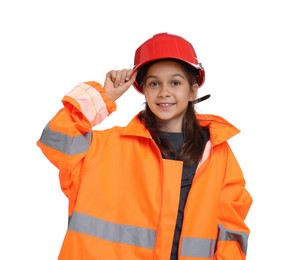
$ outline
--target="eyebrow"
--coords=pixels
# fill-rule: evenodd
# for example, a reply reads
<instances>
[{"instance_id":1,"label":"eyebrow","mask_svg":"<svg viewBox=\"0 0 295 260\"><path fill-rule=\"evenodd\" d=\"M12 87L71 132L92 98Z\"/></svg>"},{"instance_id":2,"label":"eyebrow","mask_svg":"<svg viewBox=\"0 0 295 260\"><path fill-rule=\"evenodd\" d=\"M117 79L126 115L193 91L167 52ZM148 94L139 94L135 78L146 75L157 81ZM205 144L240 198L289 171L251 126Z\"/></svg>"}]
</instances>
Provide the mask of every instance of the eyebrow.
<instances>
[{"instance_id":1,"label":"eyebrow","mask_svg":"<svg viewBox=\"0 0 295 260\"><path fill-rule=\"evenodd\" d=\"M178 73L174 74L172 74L171 77L181 77L181 78L185 79L185 76L182 75ZM147 80L151 78L155 78L156 79L159 77L154 75L150 75L146 77L146 81Z\"/></svg>"}]
</instances>

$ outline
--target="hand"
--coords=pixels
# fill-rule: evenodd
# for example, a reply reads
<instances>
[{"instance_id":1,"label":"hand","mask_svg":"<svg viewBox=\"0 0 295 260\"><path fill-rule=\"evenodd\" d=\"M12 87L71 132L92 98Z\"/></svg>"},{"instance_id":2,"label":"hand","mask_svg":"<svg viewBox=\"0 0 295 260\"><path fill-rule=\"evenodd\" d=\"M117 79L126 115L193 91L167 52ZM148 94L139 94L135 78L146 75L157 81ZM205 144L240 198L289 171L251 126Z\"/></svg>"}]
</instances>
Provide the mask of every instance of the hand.
<instances>
[{"instance_id":1,"label":"hand","mask_svg":"<svg viewBox=\"0 0 295 260\"><path fill-rule=\"evenodd\" d=\"M112 70L107 73L106 76L103 89L108 99L115 101L117 99L126 92L129 87L133 84L136 78L137 72L133 73L133 69L123 69L121 70Z\"/></svg>"}]
</instances>

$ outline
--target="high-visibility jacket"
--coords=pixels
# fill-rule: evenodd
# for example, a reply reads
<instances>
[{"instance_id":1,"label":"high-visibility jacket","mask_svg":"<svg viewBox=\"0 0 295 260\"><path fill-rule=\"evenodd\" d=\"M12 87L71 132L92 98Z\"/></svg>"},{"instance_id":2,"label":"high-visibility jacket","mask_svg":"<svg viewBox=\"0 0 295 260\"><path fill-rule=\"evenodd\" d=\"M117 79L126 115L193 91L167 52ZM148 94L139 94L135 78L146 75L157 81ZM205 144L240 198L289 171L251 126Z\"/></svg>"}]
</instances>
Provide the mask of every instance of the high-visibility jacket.
<instances>
[{"instance_id":1,"label":"high-visibility jacket","mask_svg":"<svg viewBox=\"0 0 295 260\"><path fill-rule=\"evenodd\" d=\"M59 170L61 187L69 200L69 224L59 256L59 260L77 260L90 259L117 260L150 259L165 260L170 258L173 238L178 210L183 163L180 161L163 159L157 146L143 123L135 116L125 128L117 126L103 130L95 130L94 127L117 108L113 101L107 99L100 84L93 82L81 83L63 98L64 107L49 121L37 143L45 155ZM245 219L252 202L251 196L246 189L243 174L227 140L240 131L220 116L197 114L197 118L202 126L208 126L210 133L210 139L206 145L203 157L199 164L186 202L179 246L179 260L198 260L241 260L246 258L249 229L245 223Z\"/></svg>"}]
</instances>

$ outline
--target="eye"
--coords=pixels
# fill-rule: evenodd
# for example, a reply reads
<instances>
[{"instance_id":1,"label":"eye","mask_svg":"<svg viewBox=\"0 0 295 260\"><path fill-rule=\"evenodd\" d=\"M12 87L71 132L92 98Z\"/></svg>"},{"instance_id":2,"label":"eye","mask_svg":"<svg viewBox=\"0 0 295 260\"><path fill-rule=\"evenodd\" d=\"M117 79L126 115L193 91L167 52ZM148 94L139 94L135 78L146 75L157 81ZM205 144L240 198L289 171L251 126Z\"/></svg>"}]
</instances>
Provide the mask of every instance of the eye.
<instances>
[{"instance_id":1,"label":"eye","mask_svg":"<svg viewBox=\"0 0 295 260\"><path fill-rule=\"evenodd\" d=\"M171 83L172 86L180 86L181 84L181 82L177 80L173 80Z\"/></svg>"},{"instance_id":2,"label":"eye","mask_svg":"<svg viewBox=\"0 0 295 260\"><path fill-rule=\"evenodd\" d=\"M151 82L147 82L147 85L151 87L158 87L160 85L159 82L155 81L149 81Z\"/></svg>"}]
</instances>

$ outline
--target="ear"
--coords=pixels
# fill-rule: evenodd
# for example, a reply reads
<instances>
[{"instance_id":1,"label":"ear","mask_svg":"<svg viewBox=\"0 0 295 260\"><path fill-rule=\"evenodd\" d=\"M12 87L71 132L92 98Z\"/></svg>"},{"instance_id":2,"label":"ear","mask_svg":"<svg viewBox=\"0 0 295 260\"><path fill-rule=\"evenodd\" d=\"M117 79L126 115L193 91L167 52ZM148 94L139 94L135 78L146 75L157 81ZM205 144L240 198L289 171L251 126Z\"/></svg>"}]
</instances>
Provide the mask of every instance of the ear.
<instances>
[{"instance_id":1,"label":"ear","mask_svg":"<svg viewBox=\"0 0 295 260\"><path fill-rule=\"evenodd\" d=\"M191 89L190 100L188 101L194 101L197 97L197 92L198 94L199 85L197 84L193 84L195 85L192 85Z\"/></svg>"}]
</instances>

